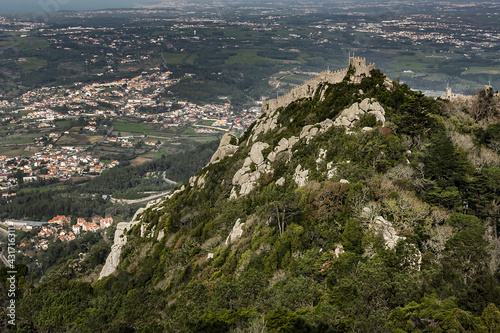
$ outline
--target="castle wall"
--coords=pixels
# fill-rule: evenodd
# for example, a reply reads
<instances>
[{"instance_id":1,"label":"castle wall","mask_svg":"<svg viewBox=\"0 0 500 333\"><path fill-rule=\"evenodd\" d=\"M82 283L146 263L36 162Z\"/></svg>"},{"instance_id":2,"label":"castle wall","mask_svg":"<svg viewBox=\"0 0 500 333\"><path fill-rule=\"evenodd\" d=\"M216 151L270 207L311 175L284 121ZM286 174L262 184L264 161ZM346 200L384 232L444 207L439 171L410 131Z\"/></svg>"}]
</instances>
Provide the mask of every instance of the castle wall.
<instances>
[{"instance_id":1,"label":"castle wall","mask_svg":"<svg viewBox=\"0 0 500 333\"><path fill-rule=\"evenodd\" d=\"M330 71L324 71L314 78L301 85L294 88L286 94L277 98L277 99L268 100L263 103L263 113L269 114L273 112L280 107L284 107L288 105L292 102L299 99L303 98L312 97L319 85L323 82L328 82L333 84L341 82L347 73L347 69L339 70L334 72Z\"/></svg>"},{"instance_id":2,"label":"castle wall","mask_svg":"<svg viewBox=\"0 0 500 333\"><path fill-rule=\"evenodd\" d=\"M331 84L335 84L341 82L347 74L348 68L335 71L325 71L320 73L319 75L303 84L294 88L286 94L275 99L268 100L263 103L262 111L266 114L270 114L280 107L285 107L294 101L300 99L313 97L319 85L324 82L327 82ZM375 68L375 64L371 63L366 67L366 59L358 57L350 57L350 67L355 68L355 73L351 78L352 82L359 83L363 77L367 77L370 76L370 71Z\"/></svg>"}]
</instances>

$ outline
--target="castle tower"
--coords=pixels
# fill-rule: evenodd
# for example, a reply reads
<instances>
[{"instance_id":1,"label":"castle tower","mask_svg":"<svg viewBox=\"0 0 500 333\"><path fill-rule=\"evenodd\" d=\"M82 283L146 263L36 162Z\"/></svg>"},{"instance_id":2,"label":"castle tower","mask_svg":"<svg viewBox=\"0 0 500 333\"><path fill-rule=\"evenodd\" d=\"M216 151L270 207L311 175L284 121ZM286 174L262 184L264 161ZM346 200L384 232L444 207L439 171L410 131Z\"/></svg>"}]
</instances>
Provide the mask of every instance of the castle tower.
<instances>
[{"instance_id":1,"label":"castle tower","mask_svg":"<svg viewBox=\"0 0 500 333\"><path fill-rule=\"evenodd\" d=\"M366 59L364 58L358 57L354 57L354 56L349 58L349 66L352 67L357 68L361 68L366 67Z\"/></svg>"},{"instance_id":2,"label":"castle tower","mask_svg":"<svg viewBox=\"0 0 500 333\"><path fill-rule=\"evenodd\" d=\"M354 57L354 56L349 58L349 66L355 70L354 77L350 78L354 82L358 83L361 81L362 77L369 77L370 75L370 71L375 68L375 63L370 63L367 67L366 63L366 59L361 57Z\"/></svg>"},{"instance_id":3,"label":"castle tower","mask_svg":"<svg viewBox=\"0 0 500 333\"><path fill-rule=\"evenodd\" d=\"M448 99L450 99L452 95L452 89L449 87L446 88L446 93L445 97Z\"/></svg>"}]
</instances>

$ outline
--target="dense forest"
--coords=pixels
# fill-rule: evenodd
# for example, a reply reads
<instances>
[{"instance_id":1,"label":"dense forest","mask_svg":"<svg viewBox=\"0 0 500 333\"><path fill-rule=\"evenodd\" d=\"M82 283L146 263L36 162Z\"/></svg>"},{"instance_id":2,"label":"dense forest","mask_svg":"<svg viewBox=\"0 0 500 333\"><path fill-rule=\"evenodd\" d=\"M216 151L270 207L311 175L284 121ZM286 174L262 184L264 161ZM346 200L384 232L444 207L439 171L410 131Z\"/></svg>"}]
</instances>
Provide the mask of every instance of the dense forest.
<instances>
[{"instance_id":1,"label":"dense forest","mask_svg":"<svg viewBox=\"0 0 500 333\"><path fill-rule=\"evenodd\" d=\"M193 182L179 186L174 195L143 212L140 223L131 229L116 272L98 281L81 280L77 261L64 262L38 285L29 282L29 273L20 266L16 332L375 332L500 332L500 243L498 236L500 225L500 125L500 100L489 88L465 103L431 99L395 81L388 86L384 74L374 69L370 76L355 84L346 79L338 84L323 83L312 97L298 100L269 114L265 114L237 140L236 152L200 170ZM348 130L343 126L324 126L342 115L348 107L367 100L381 104L386 113L384 122L367 113L359 117ZM255 179L250 190L242 194L239 180Z\"/></svg>"}]
</instances>

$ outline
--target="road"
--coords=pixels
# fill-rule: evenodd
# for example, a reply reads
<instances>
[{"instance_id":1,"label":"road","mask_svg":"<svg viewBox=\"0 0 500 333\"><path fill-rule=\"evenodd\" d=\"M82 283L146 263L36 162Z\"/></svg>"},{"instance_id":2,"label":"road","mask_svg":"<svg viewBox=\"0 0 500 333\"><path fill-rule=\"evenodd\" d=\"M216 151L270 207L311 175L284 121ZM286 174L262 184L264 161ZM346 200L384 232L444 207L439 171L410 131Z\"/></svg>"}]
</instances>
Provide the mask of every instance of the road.
<instances>
[{"instance_id":1,"label":"road","mask_svg":"<svg viewBox=\"0 0 500 333\"><path fill-rule=\"evenodd\" d=\"M3 264L7 267L10 267L10 264L4 256L2 252L0 252L0 259Z\"/></svg>"},{"instance_id":2,"label":"road","mask_svg":"<svg viewBox=\"0 0 500 333\"><path fill-rule=\"evenodd\" d=\"M105 140L110 136L114 129L114 125L111 125L110 129L109 129L104 137L90 146L87 147L82 150L82 151L86 151L87 150L92 149L103 142Z\"/></svg>"},{"instance_id":3,"label":"road","mask_svg":"<svg viewBox=\"0 0 500 333\"><path fill-rule=\"evenodd\" d=\"M163 172L162 176L164 181L171 184L176 186L180 184L179 183L175 181L171 180L167 178L166 177L166 172Z\"/></svg>"},{"instance_id":4,"label":"road","mask_svg":"<svg viewBox=\"0 0 500 333\"><path fill-rule=\"evenodd\" d=\"M118 203L129 204L134 204L146 202L154 200L167 195L172 191L166 191L168 192L164 192L157 194L144 198L132 200L120 199L118 199L111 197L112 200Z\"/></svg>"}]
</instances>

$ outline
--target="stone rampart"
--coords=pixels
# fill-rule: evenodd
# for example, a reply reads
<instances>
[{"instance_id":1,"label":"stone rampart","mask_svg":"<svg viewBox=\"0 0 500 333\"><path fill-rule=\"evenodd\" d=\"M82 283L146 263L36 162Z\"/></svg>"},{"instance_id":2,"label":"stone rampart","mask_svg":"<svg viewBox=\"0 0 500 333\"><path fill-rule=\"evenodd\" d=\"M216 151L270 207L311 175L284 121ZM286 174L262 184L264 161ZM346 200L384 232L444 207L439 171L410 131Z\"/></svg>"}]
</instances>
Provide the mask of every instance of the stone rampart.
<instances>
[{"instance_id":1,"label":"stone rampart","mask_svg":"<svg viewBox=\"0 0 500 333\"><path fill-rule=\"evenodd\" d=\"M263 113L270 114L280 107L284 107L288 105L292 102L299 99L303 98L312 97L316 91L320 83L324 82L328 82L333 84L341 82L347 73L348 69L342 69L344 70L332 71L325 71L320 73L319 75L303 84L294 88L286 94L277 98L277 99L268 100L263 103Z\"/></svg>"},{"instance_id":2,"label":"stone rampart","mask_svg":"<svg viewBox=\"0 0 500 333\"><path fill-rule=\"evenodd\" d=\"M324 82L327 82L331 84L335 84L341 82L347 74L349 69L347 68L342 70L332 71L324 71L314 78L301 85L294 88L286 94L275 99L268 100L263 103L263 113L269 115L277 109L281 107L284 107L299 99L313 97L319 85ZM354 74L351 78L351 81L356 83L360 82L362 78L370 76L370 71L375 68L375 63L370 63L367 67L365 58L355 57L350 57L349 61L350 67L354 69Z\"/></svg>"}]
</instances>

